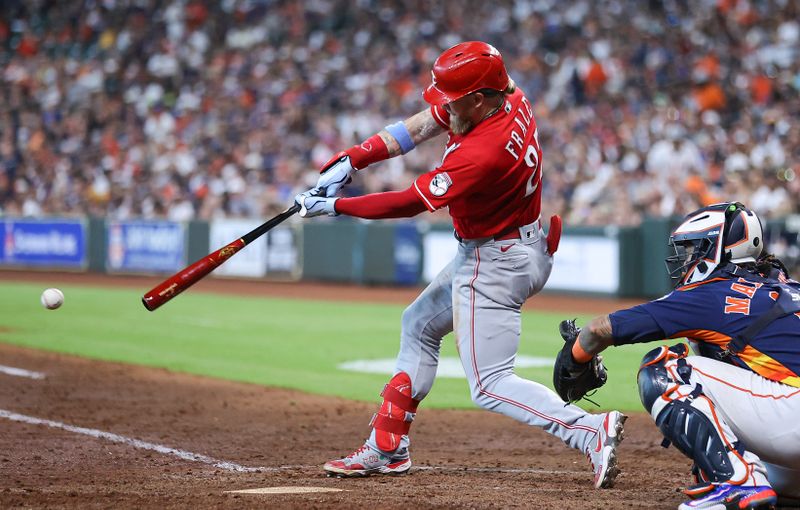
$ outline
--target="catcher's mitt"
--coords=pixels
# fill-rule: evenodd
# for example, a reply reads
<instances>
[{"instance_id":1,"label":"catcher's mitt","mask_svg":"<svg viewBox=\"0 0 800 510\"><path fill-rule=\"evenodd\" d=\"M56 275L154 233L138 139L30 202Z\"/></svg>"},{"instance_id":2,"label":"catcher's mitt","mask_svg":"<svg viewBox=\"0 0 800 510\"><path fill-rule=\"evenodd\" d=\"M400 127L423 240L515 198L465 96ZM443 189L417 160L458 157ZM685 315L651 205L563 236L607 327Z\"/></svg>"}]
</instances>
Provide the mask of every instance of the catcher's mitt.
<instances>
[{"instance_id":1,"label":"catcher's mitt","mask_svg":"<svg viewBox=\"0 0 800 510\"><path fill-rule=\"evenodd\" d=\"M607 371L599 355L594 355L590 361L585 363L577 363L572 356L572 347L577 340L580 329L576 325L574 320L563 320L558 327L565 344L557 356L554 366L554 374L553 381L556 392L566 402L575 402L585 397L587 393L604 385L607 380Z\"/></svg>"}]
</instances>

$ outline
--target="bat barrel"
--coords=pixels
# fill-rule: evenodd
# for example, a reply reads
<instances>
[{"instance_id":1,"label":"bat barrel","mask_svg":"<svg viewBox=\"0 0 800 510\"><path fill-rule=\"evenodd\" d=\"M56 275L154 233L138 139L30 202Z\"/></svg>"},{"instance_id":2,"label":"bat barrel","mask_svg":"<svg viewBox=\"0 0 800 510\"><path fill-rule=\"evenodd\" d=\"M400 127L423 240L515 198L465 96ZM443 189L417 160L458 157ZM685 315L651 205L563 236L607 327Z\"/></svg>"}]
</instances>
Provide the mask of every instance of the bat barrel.
<instances>
[{"instance_id":1,"label":"bat barrel","mask_svg":"<svg viewBox=\"0 0 800 510\"><path fill-rule=\"evenodd\" d=\"M244 240L239 239L202 258L168 278L142 296L142 303L147 310L152 311L159 307L190 287L208 274L245 246Z\"/></svg>"},{"instance_id":2,"label":"bat barrel","mask_svg":"<svg viewBox=\"0 0 800 510\"><path fill-rule=\"evenodd\" d=\"M142 302L147 311L153 311L182 292L207 275L248 244L262 235L300 210L300 206L295 203L286 210L254 229L235 241L197 261L173 275L143 295Z\"/></svg>"}]
</instances>

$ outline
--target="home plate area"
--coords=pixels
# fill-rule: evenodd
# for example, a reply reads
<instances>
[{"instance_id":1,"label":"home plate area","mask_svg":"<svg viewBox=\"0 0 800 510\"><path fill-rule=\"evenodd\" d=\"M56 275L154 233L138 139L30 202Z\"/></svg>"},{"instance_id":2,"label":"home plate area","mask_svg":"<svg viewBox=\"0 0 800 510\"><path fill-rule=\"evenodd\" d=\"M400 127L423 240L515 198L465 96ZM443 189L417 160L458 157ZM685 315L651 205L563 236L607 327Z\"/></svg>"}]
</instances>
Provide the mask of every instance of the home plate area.
<instances>
[{"instance_id":1,"label":"home plate area","mask_svg":"<svg viewBox=\"0 0 800 510\"><path fill-rule=\"evenodd\" d=\"M593 490L591 471L585 457L542 431L487 411L420 409L412 431L412 470L405 476L350 479L326 478L321 464L344 455L361 445L369 430L366 424L379 403L366 403L174 373L163 370L90 360L0 344L2 365L47 375L37 379L0 373L0 409L5 411L0 423L0 508L187 508L338 508L352 505L381 508L436 507L605 509L618 507L675 509L683 498L676 488L687 485L690 463L673 448L660 449L660 435L647 414L633 414L626 424L627 438L618 451L622 473L613 489Z\"/></svg>"},{"instance_id":2,"label":"home plate area","mask_svg":"<svg viewBox=\"0 0 800 510\"><path fill-rule=\"evenodd\" d=\"M313 487L291 486L289 487L266 487L249 489L225 491L227 493L250 494L301 494L314 493L337 492L343 491L343 489L323 487Z\"/></svg>"}]
</instances>

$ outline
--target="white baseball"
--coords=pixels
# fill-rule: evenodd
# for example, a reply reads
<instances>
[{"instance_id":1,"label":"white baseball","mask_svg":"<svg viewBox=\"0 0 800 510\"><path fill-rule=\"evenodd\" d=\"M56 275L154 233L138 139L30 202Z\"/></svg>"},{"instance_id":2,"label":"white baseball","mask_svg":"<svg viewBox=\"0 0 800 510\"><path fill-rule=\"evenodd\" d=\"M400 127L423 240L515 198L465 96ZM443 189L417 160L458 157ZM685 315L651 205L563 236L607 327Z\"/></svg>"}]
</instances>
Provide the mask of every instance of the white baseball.
<instances>
[{"instance_id":1,"label":"white baseball","mask_svg":"<svg viewBox=\"0 0 800 510\"><path fill-rule=\"evenodd\" d=\"M64 298L63 292L56 288L48 288L43 291L41 297L41 303L45 308L53 310L59 308L63 304Z\"/></svg>"}]
</instances>

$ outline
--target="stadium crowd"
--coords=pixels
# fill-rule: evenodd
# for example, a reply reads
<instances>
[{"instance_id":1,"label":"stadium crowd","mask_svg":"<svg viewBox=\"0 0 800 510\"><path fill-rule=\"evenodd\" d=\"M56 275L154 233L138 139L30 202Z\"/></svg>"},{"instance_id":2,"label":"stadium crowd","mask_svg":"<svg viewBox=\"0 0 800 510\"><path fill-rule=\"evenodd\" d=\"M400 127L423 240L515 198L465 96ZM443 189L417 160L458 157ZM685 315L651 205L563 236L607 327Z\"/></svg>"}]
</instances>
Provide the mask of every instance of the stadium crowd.
<instances>
[{"instance_id":1,"label":"stadium crowd","mask_svg":"<svg viewBox=\"0 0 800 510\"><path fill-rule=\"evenodd\" d=\"M478 39L493 43L503 53L513 78L533 100L545 158L544 213L560 212L569 225L637 224L646 216L677 215L718 200L739 199L768 219L798 212L800 192L800 4L792 0L614 0L594 1L524 0L437 2L418 0L168 0L4 0L0 10L0 213L27 216L88 214L115 218L164 217L180 220L226 216L267 217L288 206L295 192L314 184L318 167L334 153L425 107L420 94L430 78L430 66L441 50L463 40ZM407 187L415 176L436 166L444 140L360 172L349 194Z\"/></svg>"}]
</instances>

